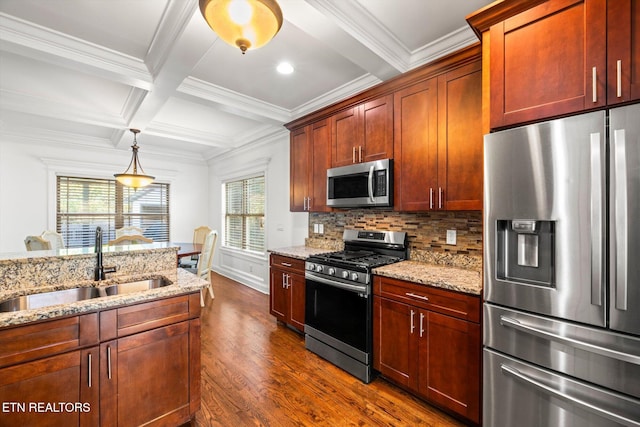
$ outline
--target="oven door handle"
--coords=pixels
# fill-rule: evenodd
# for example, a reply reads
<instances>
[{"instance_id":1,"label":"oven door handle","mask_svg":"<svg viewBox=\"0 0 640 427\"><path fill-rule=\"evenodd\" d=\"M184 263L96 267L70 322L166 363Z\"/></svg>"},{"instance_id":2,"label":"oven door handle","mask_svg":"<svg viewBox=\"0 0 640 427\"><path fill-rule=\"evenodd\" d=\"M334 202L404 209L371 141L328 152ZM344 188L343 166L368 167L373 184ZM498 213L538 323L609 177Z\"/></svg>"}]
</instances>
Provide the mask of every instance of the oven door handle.
<instances>
[{"instance_id":1,"label":"oven door handle","mask_svg":"<svg viewBox=\"0 0 640 427\"><path fill-rule=\"evenodd\" d=\"M320 277L312 273L306 272L305 278L327 285L331 286L352 292L358 293L368 298L368 286L354 285L340 282Z\"/></svg>"}]
</instances>

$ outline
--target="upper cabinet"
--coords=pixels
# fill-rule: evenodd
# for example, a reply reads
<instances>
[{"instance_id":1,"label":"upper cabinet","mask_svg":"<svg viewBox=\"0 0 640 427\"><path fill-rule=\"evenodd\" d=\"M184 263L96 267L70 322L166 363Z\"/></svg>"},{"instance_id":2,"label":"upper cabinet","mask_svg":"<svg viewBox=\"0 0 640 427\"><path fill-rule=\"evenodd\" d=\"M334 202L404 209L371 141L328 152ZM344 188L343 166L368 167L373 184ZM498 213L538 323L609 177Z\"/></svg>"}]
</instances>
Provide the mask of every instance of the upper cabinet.
<instances>
[{"instance_id":1,"label":"upper cabinet","mask_svg":"<svg viewBox=\"0 0 640 427\"><path fill-rule=\"evenodd\" d=\"M388 95L354 106L335 114L330 118L332 134L332 156L331 167L337 167L358 163L389 158L393 157L393 95Z\"/></svg>"},{"instance_id":2,"label":"upper cabinet","mask_svg":"<svg viewBox=\"0 0 640 427\"><path fill-rule=\"evenodd\" d=\"M329 122L325 119L292 131L290 135L290 211L327 211L331 209L326 206L326 171L330 166L330 140L331 134Z\"/></svg>"},{"instance_id":3,"label":"upper cabinet","mask_svg":"<svg viewBox=\"0 0 640 427\"><path fill-rule=\"evenodd\" d=\"M473 62L396 92L394 100L394 123L395 195L395 209L403 211L452 210L482 210L482 86L481 63L479 59Z\"/></svg>"},{"instance_id":4,"label":"upper cabinet","mask_svg":"<svg viewBox=\"0 0 640 427\"><path fill-rule=\"evenodd\" d=\"M510 10L503 4L483 9L467 19L477 31L482 32L484 55L488 62L488 99L490 114L490 128L495 129L593 109L604 108L609 105L640 99L640 72L639 67L640 47L638 0L551 0L536 6L537 1L526 3L517 0L509 3L532 8L521 11L514 7Z\"/></svg>"}]
</instances>

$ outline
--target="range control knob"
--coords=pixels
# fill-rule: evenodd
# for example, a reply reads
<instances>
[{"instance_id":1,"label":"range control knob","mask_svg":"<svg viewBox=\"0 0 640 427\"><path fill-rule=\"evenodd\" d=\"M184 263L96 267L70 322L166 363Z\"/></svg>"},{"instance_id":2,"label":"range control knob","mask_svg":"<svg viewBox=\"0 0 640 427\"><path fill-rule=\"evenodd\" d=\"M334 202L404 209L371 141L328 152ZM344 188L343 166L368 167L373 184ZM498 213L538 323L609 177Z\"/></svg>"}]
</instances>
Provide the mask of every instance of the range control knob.
<instances>
[{"instance_id":1,"label":"range control knob","mask_svg":"<svg viewBox=\"0 0 640 427\"><path fill-rule=\"evenodd\" d=\"M314 269L315 271L315 264L312 263L308 263L307 266L307 270L313 271Z\"/></svg>"},{"instance_id":2,"label":"range control knob","mask_svg":"<svg viewBox=\"0 0 640 427\"><path fill-rule=\"evenodd\" d=\"M349 272L345 270L343 271L342 272L342 278L347 279L349 276Z\"/></svg>"},{"instance_id":3,"label":"range control knob","mask_svg":"<svg viewBox=\"0 0 640 427\"><path fill-rule=\"evenodd\" d=\"M335 268L329 268L328 273L328 274L332 276L335 275Z\"/></svg>"},{"instance_id":4,"label":"range control knob","mask_svg":"<svg viewBox=\"0 0 640 427\"><path fill-rule=\"evenodd\" d=\"M351 274L351 280L353 281L357 281L359 277L358 273L354 272L352 273Z\"/></svg>"},{"instance_id":5,"label":"range control knob","mask_svg":"<svg viewBox=\"0 0 640 427\"><path fill-rule=\"evenodd\" d=\"M322 272L323 270L323 266L321 265L316 265L316 272Z\"/></svg>"}]
</instances>

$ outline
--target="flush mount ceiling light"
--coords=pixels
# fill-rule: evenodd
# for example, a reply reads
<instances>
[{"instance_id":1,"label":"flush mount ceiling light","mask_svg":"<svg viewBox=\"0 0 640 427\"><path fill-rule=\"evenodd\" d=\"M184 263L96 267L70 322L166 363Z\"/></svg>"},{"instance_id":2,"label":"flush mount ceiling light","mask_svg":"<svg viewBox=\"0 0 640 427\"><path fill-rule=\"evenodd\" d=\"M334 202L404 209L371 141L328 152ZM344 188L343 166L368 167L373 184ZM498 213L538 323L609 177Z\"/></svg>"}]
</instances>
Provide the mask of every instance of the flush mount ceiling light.
<instances>
[{"instance_id":1,"label":"flush mount ceiling light","mask_svg":"<svg viewBox=\"0 0 640 427\"><path fill-rule=\"evenodd\" d=\"M269 42L278 32L282 26L283 18L281 10L276 0L200 0L199 5L202 14L208 24L222 40L234 47L239 47L243 55L247 50L260 48Z\"/></svg>"},{"instance_id":2,"label":"flush mount ceiling light","mask_svg":"<svg viewBox=\"0 0 640 427\"><path fill-rule=\"evenodd\" d=\"M131 147L133 152L132 159L126 171L120 174L114 174L116 180L125 186L135 188L144 187L152 183L155 177L149 175L145 175L138 159L138 148L136 136L141 130L135 129L130 129L134 136L134 142ZM139 168L141 174L137 172Z\"/></svg>"}]
</instances>

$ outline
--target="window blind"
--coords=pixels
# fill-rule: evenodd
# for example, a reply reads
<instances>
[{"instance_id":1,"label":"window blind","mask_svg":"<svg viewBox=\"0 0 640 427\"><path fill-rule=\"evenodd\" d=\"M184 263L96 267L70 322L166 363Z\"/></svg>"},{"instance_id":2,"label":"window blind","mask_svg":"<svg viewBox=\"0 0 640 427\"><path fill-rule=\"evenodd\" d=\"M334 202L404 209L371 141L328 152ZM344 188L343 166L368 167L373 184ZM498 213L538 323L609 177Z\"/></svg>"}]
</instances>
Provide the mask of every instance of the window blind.
<instances>
[{"instance_id":1,"label":"window blind","mask_svg":"<svg viewBox=\"0 0 640 427\"><path fill-rule=\"evenodd\" d=\"M264 252L265 248L264 216L265 192L265 184L264 175L225 183L225 246L249 251Z\"/></svg>"},{"instance_id":2,"label":"window blind","mask_svg":"<svg viewBox=\"0 0 640 427\"><path fill-rule=\"evenodd\" d=\"M170 218L169 213L169 184L155 183L143 188L135 189L123 186L114 180L59 176L57 180L56 230L62 235L67 247L80 247L95 245L95 230L98 225L103 229L104 242L115 238L115 230L124 226L135 226L142 229L144 236L151 238L155 241L169 241Z\"/></svg>"}]
</instances>

